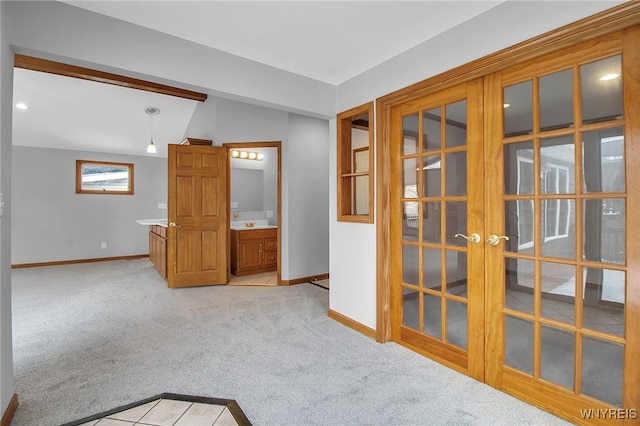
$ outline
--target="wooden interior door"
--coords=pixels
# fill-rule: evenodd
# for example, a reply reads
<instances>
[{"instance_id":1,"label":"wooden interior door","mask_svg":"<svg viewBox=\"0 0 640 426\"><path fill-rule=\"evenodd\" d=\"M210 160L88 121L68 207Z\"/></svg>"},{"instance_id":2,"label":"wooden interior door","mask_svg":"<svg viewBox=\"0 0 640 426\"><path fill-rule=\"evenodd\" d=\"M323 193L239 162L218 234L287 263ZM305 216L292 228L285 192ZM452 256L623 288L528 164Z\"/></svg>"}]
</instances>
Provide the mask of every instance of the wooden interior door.
<instances>
[{"instance_id":1,"label":"wooden interior door","mask_svg":"<svg viewBox=\"0 0 640 426\"><path fill-rule=\"evenodd\" d=\"M579 424L638 424L640 401L640 182L635 176L640 166L640 26L541 57L468 83L390 107L390 223L391 339L466 374ZM467 114L459 113L464 100Z\"/></svg>"},{"instance_id":2,"label":"wooden interior door","mask_svg":"<svg viewBox=\"0 0 640 426\"><path fill-rule=\"evenodd\" d=\"M487 212L486 285L487 308L486 351L486 383L580 424L626 423L638 425L640 402L640 373L638 329L640 322L640 285L638 240L640 236L640 186L635 175L640 164L639 135L640 53L640 32L636 29L577 46L486 77L485 93L487 118L486 161Z\"/></svg>"},{"instance_id":3,"label":"wooden interior door","mask_svg":"<svg viewBox=\"0 0 640 426\"><path fill-rule=\"evenodd\" d=\"M476 177L482 175L483 156L482 151L482 80L477 80L394 107L391 113L393 161L391 167L393 187L391 199L391 267L392 339L479 380L484 380L484 281L483 266L484 246L482 238L483 220L483 180Z\"/></svg>"},{"instance_id":4,"label":"wooden interior door","mask_svg":"<svg viewBox=\"0 0 640 426\"><path fill-rule=\"evenodd\" d=\"M183 287L222 284L227 284L228 247L227 168L227 148L221 147L186 145L169 145L168 158L168 229L167 278L169 287Z\"/></svg>"}]
</instances>

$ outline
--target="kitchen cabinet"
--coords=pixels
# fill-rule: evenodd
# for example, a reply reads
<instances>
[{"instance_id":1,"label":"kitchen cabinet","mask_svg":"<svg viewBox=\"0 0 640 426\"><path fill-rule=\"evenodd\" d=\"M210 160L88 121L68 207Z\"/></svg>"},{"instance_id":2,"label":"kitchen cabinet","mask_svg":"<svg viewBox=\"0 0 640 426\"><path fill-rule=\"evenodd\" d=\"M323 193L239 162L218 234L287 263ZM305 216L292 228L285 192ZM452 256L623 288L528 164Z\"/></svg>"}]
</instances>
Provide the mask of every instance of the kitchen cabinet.
<instances>
[{"instance_id":1,"label":"kitchen cabinet","mask_svg":"<svg viewBox=\"0 0 640 426\"><path fill-rule=\"evenodd\" d=\"M159 225L149 225L149 258L161 275L165 278L167 277L167 228Z\"/></svg>"},{"instance_id":2,"label":"kitchen cabinet","mask_svg":"<svg viewBox=\"0 0 640 426\"><path fill-rule=\"evenodd\" d=\"M278 247L277 238L277 228L259 229L253 229L231 230L231 274L238 276L247 275L256 273L273 271L277 270Z\"/></svg>"}]
</instances>

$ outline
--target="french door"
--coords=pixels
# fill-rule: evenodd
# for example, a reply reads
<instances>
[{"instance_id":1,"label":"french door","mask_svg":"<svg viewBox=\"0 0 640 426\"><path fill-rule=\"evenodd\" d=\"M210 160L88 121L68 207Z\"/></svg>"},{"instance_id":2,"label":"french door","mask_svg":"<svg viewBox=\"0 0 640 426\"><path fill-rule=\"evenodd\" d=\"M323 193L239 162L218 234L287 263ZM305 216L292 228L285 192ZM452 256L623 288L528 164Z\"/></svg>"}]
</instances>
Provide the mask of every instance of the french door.
<instances>
[{"instance_id":1,"label":"french door","mask_svg":"<svg viewBox=\"0 0 640 426\"><path fill-rule=\"evenodd\" d=\"M391 111L391 325L392 339L459 371L578 423L638 422L640 415L640 347L637 335L640 322L640 194L640 183L634 174L640 165L640 107L639 30L628 30L525 63L443 91L397 105Z\"/></svg>"},{"instance_id":2,"label":"french door","mask_svg":"<svg viewBox=\"0 0 640 426\"><path fill-rule=\"evenodd\" d=\"M392 112L392 125L395 129L397 157L392 164L391 175L396 187L392 194L392 251L397 259L392 260L391 275L395 284L392 288L392 339L405 343L466 374L482 380L484 367L484 279L483 272L484 246L480 232L483 226L483 180L476 177L482 175L483 158L482 149L482 80L476 80L395 108Z\"/></svg>"}]
</instances>

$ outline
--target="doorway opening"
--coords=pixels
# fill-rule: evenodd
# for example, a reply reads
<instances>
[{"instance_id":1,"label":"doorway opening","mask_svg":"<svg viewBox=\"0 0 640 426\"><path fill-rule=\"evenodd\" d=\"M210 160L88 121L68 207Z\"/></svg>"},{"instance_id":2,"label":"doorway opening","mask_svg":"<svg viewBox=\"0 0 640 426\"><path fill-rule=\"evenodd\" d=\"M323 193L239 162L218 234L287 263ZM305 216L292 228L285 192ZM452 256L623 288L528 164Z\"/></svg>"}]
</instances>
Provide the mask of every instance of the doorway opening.
<instances>
[{"instance_id":1,"label":"doorway opening","mask_svg":"<svg viewBox=\"0 0 640 426\"><path fill-rule=\"evenodd\" d=\"M270 142L235 142L222 144L227 148L229 159L228 179L229 232L229 285L246 285L271 286L282 285L281 272L281 141Z\"/></svg>"}]
</instances>

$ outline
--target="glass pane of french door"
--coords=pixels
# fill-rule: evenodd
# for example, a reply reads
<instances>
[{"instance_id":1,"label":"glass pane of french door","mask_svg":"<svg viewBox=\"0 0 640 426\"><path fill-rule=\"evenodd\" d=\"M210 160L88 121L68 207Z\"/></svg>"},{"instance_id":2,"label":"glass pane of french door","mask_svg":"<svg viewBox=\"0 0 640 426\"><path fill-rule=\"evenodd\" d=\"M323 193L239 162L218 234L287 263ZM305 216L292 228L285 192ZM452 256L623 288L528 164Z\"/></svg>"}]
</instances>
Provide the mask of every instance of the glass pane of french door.
<instances>
[{"instance_id":1,"label":"glass pane of french door","mask_svg":"<svg viewBox=\"0 0 640 426\"><path fill-rule=\"evenodd\" d=\"M468 307L471 302L483 304L481 283L474 287L476 293L470 295L469 260L481 255L480 241L469 242L469 235L480 230L474 228L481 220L481 202L482 180L471 176L479 167L470 167L470 162L482 160L481 147L470 154L470 128L469 117L478 121L477 116L469 113L470 102L467 98L467 85L463 85L427 98L405 110L396 112L397 132L398 175L400 188L394 211L396 223L402 231L397 252L401 257L395 310L400 313L394 328L400 339L451 363L468 374L469 365L468 354L471 347L482 346L484 342L469 337L469 324L478 324L470 318L482 313L482 309ZM482 99L473 99L480 106ZM470 194L474 195L470 206Z\"/></svg>"},{"instance_id":2,"label":"glass pane of french door","mask_svg":"<svg viewBox=\"0 0 640 426\"><path fill-rule=\"evenodd\" d=\"M624 408L625 353L629 354L625 337L626 293L629 285L627 211L628 196L625 172L626 139L622 79L622 56L618 51L599 58L593 53L581 63L563 63L558 58L529 68L528 75L518 69L511 75L507 70L498 77L492 76L487 86L492 90L491 100L502 113L501 128L494 127L489 156L495 154L502 162L501 177L486 183L489 206L487 228L489 244L487 251L488 286L495 286L488 296L488 303L500 307L500 312L488 314L499 326L487 349L500 353L488 374L495 378L491 384L518 392L529 392L535 388L539 399L567 410L599 407Z\"/></svg>"}]
</instances>

